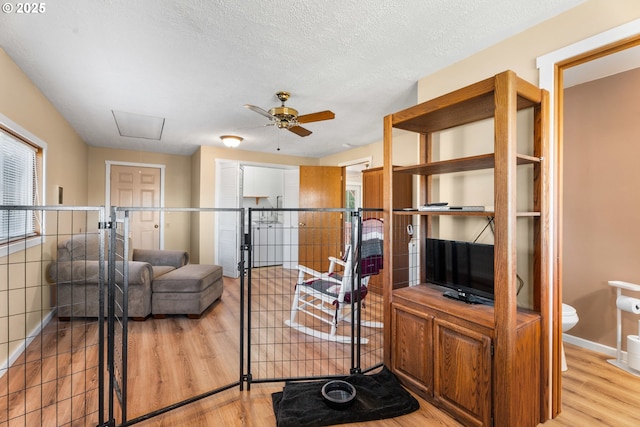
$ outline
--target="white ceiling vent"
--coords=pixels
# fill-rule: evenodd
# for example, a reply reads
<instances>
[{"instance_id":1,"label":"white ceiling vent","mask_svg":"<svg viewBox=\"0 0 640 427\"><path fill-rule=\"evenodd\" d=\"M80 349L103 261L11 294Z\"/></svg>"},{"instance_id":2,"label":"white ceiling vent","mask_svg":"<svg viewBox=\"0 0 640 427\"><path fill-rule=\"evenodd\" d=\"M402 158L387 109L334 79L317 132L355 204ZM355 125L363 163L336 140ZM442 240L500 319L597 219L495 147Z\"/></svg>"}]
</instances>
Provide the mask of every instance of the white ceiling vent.
<instances>
[{"instance_id":1,"label":"white ceiling vent","mask_svg":"<svg viewBox=\"0 0 640 427\"><path fill-rule=\"evenodd\" d=\"M126 137L141 138L155 140L160 140L162 135L165 119L163 118L112 110L113 115L120 135Z\"/></svg>"}]
</instances>

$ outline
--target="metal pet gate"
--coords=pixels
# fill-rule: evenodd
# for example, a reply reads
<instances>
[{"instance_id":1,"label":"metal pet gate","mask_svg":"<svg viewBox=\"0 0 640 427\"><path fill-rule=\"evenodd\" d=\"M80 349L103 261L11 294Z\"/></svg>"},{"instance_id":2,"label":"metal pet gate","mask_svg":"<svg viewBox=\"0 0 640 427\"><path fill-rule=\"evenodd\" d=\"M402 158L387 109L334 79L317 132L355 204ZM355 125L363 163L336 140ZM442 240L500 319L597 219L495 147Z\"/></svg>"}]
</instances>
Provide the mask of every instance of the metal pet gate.
<instances>
[{"instance_id":1,"label":"metal pet gate","mask_svg":"<svg viewBox=\"0 0 640 427\"><path fill-rule=\"evenodd\" d=\"M247 240L248 254L247 258L248 296L247 383L320 378L363 372L380 366L383 360L382 324L383 310L381 287L381 278L378 273L368 279L368 290L360 287L364 277L361 265L362 224L368 221L377 221L381 232L380 212L348 209L257 209L249 208ZM320 309L316 304L304 313L294 311L295 289L305 280L319 284L323 273L327 273L331 262L330 257L346 259L352 250L354 271L337 271L353 292L353 298L340 302L332 296L326 305L330 320L339 304L348 305L344 320L337 322L336 336L342 336L342 341L329 334L332 326L319 319ZM300 277L302 270L311 270L322 274ZM334 281L330 285L340 286L341 281Z\"/></svg>"},{"instance_id":2,"label":"metal pet gate","mask_svg":"<svg viewBox=\"0 0 640 427\"><path fill-rule=\"evenodd\" d=\"M328 256L340 258L353 248L355 270L350 280L358 285L362 280L360 260L363 221L381 216L375 211L340 209L224 209L112 208L108 216L103 207L41 207L1 206L0 212L15 224L35 220L39 233L17 240L17 250L0 254L0 394L0 426L124 426L136 424L227 390L250 388L252 383L336 377L380 367L383 357L381 320L383 315L380 277L369 278L366 299L357 285L344 324L339 325L340 334L351 337L348 343L322 339L287 325L299 276L298 264L324 272L328 267ZM165 228L164 248L177 250L189 245L186 236L217 236L223 243L216 248L217 260L213 260L212 239L200 238L199 264L223 263L236 273L225 278L223 298L204 312L199 320L177 315L161 319L132 320L129 315L132 216L158 215ZM71 285L87 285L86 271L92 270L92 284L98 288L98 317L60 316L88 302L77 294L65 296L58 251L71 249ZM97 240L96 260L84 256L88 243ZM320 330L327 327L311 317L303 322L310 328ZM210 378L200 372L216 372ZM154 384L153 395L149 395L150 384ZM171 377L177 366L182 370Z\"/></svg>"}]
</instances>

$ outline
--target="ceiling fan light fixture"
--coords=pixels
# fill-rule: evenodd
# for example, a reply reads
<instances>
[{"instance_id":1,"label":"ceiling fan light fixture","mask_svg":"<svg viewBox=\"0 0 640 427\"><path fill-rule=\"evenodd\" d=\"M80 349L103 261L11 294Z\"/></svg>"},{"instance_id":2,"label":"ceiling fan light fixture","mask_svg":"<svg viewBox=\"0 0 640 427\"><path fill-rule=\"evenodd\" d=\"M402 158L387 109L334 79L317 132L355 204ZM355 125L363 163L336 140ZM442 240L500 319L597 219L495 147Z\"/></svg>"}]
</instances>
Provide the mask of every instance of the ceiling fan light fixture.
<instances>
[{"instance_id":1,"label":"ceiling fan light fixture","mask_svg":"<svg viewBox=\"0 0 640 427\"><path fill-rule=\"evenodd\" d=\"M266 117L271 121L270 125L274 125L279 129L285 129L299 136L304 137L311 135L311 131L299 125L306 123L335 119L335 114L328 110L318 112L299 116L297 110L289 107L285 106L285 102L289 99L291 93L284 91L278 91L275 96L282 102L281 106L273 107L267 111L259 107L245 103L245 107L261 115Z\"/></svg>"},{"instance_id":2,"label":"ceiling fan light fixture","mask_svg":"<svg viewBox=\"0 0 640 427\"><path fill-rule=\"evenodd\" d=\"M220 138L225 146L230 148L234 148L238 147L243 140L243 138L239 136L231 135L224 135L220 137Z\"/></svg>"}]
</instances>

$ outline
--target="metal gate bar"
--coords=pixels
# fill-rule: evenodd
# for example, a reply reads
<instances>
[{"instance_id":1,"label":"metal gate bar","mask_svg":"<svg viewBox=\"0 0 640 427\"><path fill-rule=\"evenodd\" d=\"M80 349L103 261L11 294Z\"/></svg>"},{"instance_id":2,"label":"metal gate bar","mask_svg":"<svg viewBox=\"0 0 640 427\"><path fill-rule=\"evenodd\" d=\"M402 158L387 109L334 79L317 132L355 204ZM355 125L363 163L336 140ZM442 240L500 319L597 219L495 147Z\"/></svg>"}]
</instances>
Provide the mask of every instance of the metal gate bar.
<instances>
[{"instance_id":1,"label":"metal gate bar","mask_svg":"<svg viewBox=\"0 0 640 427\"><path fill-rule=\"evenodd\" d=\"M244 213L243 209L223 208L157 208L113 207L112 212L112 244L109 255L114 258L110 265L110 289L114 292L110 292L109 319L110 331L108 335L111 343L109 347L112 354L109 362L111 377L109 394L111 398L116 397L118 401L110 401L111 409L120 409L120 416L115 425L120 426L133 425L238 386L242 391L244 372L244 358L239 356L239 375L236 381L224 385L147 412L129 419L128 400L129 389L128 385L129 345L131 338L129 331L137 322L129 322L128 310L129 290L129 263L124 261L132 259L129 239L132 215L139 213L159 212L164 217L179 215L210 214L218 216L227 215L236 216L238 237L238 249L239 261L237 267L242 273L244 266L244 253L240 244L240 236L243 236ZM243 331L244 327L243 315L241 315L239 329L239 354L242 355L244 351ZM240 288L240 312L244 314L244 275L240 274L239 282ZM171 319L148 319L144 322L163 322ZM122 250L117 247L118 242L121 242ZM199 320L189 320L195 323Z\"/></svg>"},{"instance_id":2,"label":"metal gate bar","mask_svg":"<svg viewBox=\"0 0 640 427\"><path fill-rule=\"evenodd\" d=\"M63 287L83 279L77 276L61 275L60 270L71 262L58 258L57 251L66 251L71 257L75 252L82 251L88 240L103 239L103 232L97 227L104 219L104 211L102 207L24 206L0 206L0 213L12 226L26 230L35 229L34 233L22 235L0 247L0 302L0 323L5 332L0 333L0 347L4 350L0 356L0 423L13 426L54 425L102 425L105 421L103 356L104 344L103 326L99 320L74 319L70 314L80 302L70 293L61 299ZM88 263L95 262L99 283L104 279L104 246L100 246L97 261L77 261L81 268L88 268ZM69 314L61 315L61 310Z\"/></svg>"},{"instance_id":3,"label":"metal gate bar","mask_svg":"<svg viewBox=\"0 0 640 427\"><path fill-rule=\"evenodd\" d=\"M329 266L328 256L341 257L347 253L347 246L354 250L354 265L359 265L359 253L362 220L373 216L369 211L349 209L286 209L248 208L248 216L251 229L247 236L248 258L247 375L248 388L252 382L277 382L293 380L340 377L353 373L366 371L381 366L383 361L382 328L371 328L360 325L373 322L362 322L353 315L375 317L379 327L382 323L382 295L368 294L363 305L356 283L361 283L360 268L352 277L355 297L351 301L351 319L345 327L340 327L338 335L352 338L346 342L336 342L328 331L332 328L312 315L307 317L305 326L290 327L294 292L298 278L298 265L312 265L314 270L326 272ZM366 345L358 343L368 340Z\"/></svg>"},{"instance_id":4,"label":"metal gate bar","mask_svg":"<svg viewBox=\"0 0 640 427\"><path fill-rule=\"evenodd\" d=\"M35 260L25 249L21 260L0 258L0 270L4 269L7 278L14 273L16 264L23 264L26 272L29 262L45 267L57 262L43 247L48 238L51 246L73 238L83 240L95 234L99 242L98 256L99 314L96 320L71 318L67 321L49 321L55 333L42 332L26 338L33 340L27 351L35 342L42 346L49 337L59 342L59 334L83 330L85 348L70 348L70 352L57 347L56 359L76 351L85 354L96 351L97 366L85 364L82 372L75 372L87 378L95 374L96 383L86 383L80 395L72 397L59 396L54 400L58 404L73 404L73 412L80 408L75 402L86 401L79 412L86 425L103 427L132 425L235 387L242 391L245 383L279 381L307 378L325 378L374 369L382 364L382 332L361 326L351 329L353 334L370 340L366 345L327 345L321 341L287 337L292 331L281 322L290 312L292 287L297 279L298 245L293 239L299 232L297 218L303 212L316 216L313 226L320 231L328 232L330 237L313 242L307 249L342 248L347 241L354 247L360 244L357 233L368 212L341 209L249 210L249 224L262 213L272 214L281 219L289 215L288 241L261 239L244 228L245 211L241 209L177 209L153 208L167 215L237 215L239 287L240 295L238 379L131 418L127 398L128 390L130 329L137 323L128 320L129 265L127 261L132 250L129 243L130 216L151 208L112 208L109 217L103 207L67 207L54 206L36 208L46 229L40 238L40 258ZM7 379L13 375L10 367L0 369L0 420L11 420L12 426L23 420L25 426L32 425L34 417L43 417L50 407L44 405L35 412L18 409L18 418L10 418L15 410L8 402L18 392L26 396L26 388L19 390L9 387ZM359 313L364 316L377 316L378 310L382 314L380 295L370 291ZM319 348L319 356L307 361L300 360L302 353L295 353L297 345ZM253 262L274 263L268 254L274 249L283 250L283 255L275 265L253 266ZM331 229L323 215L342 215L342 224ZM65 412L55 410L56 425L70 422ZM34 207L2 206L0 211L26 211ZM285 369L286 364L294 364L309 368L299 370ZM328 367L336 359L340 359L339 368ZM361 325L357 318L353 318L350 325ZM249 284L245 288L245 273ZM266 249L266 260L262 251Z\"/></svg>"}]
</instances>

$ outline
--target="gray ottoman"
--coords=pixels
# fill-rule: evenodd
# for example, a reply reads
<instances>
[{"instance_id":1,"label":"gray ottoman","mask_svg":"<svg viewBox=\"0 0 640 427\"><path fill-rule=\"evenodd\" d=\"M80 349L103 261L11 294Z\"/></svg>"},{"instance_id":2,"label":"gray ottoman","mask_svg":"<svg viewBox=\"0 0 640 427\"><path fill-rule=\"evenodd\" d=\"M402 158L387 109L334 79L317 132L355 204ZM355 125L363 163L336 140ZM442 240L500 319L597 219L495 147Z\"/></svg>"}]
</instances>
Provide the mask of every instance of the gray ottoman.
<instances>
[{"instance_id":1,"label":"gray ottoman","mask_svg":"<svg viewBox=\"0 0 640 427\"><path fill-rule=\"evenodd\" d=\"M185 314L190 318L200 318L201 314L215 301L223 294L223 284L222 267L217 265L189 264L155 278L152 283L151 311L154 318L161 318L168 314Z\"/></svg>"}]
</instances>

